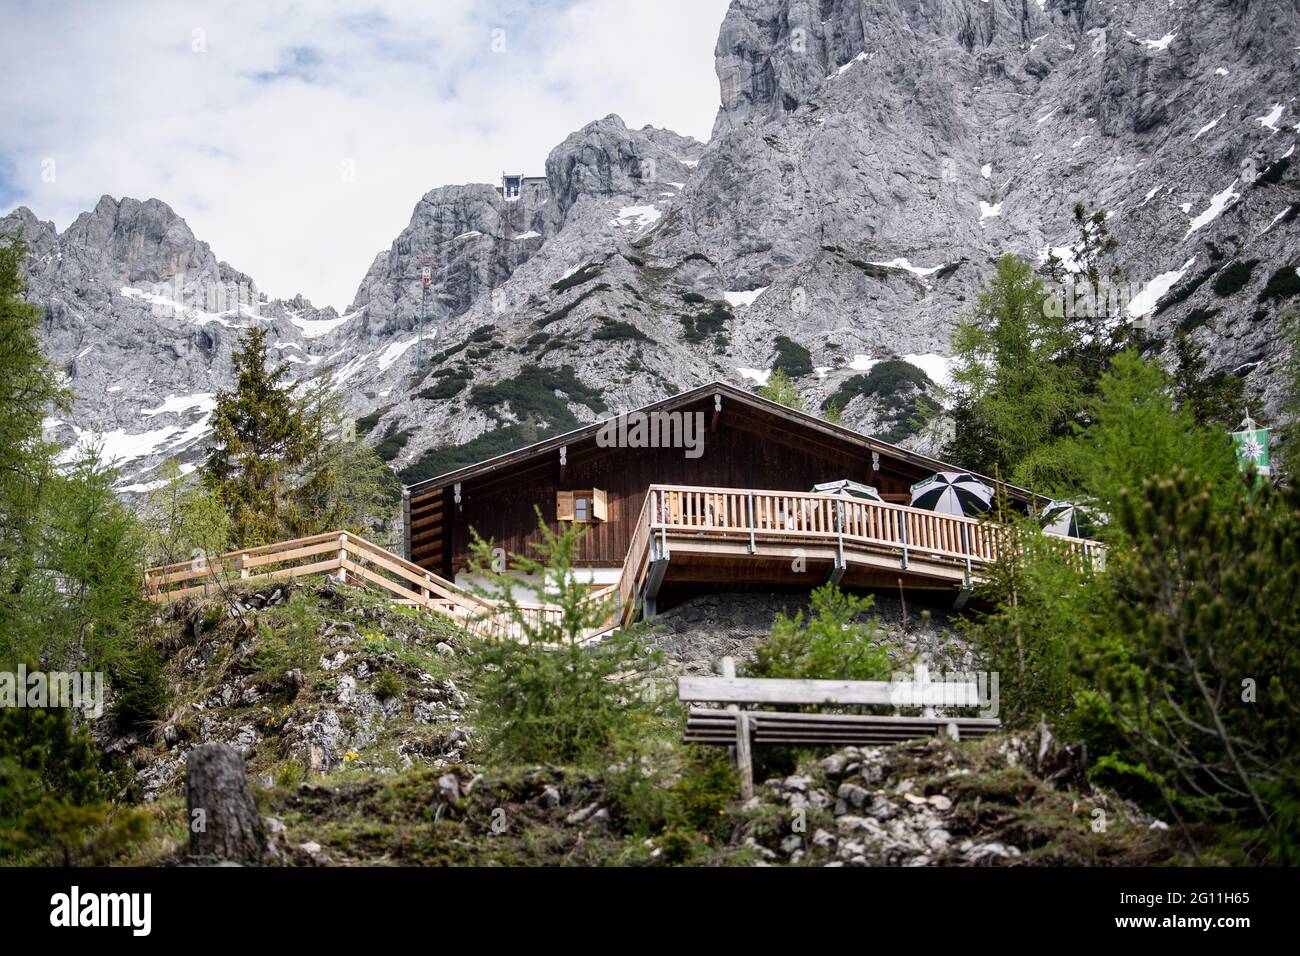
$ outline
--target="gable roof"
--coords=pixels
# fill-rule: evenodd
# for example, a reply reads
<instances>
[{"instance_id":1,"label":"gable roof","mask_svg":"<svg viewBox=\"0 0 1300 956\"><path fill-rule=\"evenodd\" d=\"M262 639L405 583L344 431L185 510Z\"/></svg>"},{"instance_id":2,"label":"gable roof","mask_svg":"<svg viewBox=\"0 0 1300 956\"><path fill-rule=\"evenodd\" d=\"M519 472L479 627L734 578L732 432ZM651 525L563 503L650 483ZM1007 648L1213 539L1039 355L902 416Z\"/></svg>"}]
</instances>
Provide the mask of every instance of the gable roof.
<instances>
[{"instance_id":1,"label":"gable roof","mask_svg":"<svg viewBox=\"0 0 1300 956\"><path fill-rule=\"evenodd\" d=\"M512 465L594 436L608 423L630 414L672 410L716 395L745 406L780 417L798 427L811 430L856 445L869 452L878 452L931 471L969 471L827 421L809 413L791 408L728 383L715 381L623 413L605 418L570 431L518 449L405 486L412 495L498 471ZM1014 496L1027 502L1038 498L1028 490L970 471L993 486L1000 484Z\"/></svg>"}]
</instances>

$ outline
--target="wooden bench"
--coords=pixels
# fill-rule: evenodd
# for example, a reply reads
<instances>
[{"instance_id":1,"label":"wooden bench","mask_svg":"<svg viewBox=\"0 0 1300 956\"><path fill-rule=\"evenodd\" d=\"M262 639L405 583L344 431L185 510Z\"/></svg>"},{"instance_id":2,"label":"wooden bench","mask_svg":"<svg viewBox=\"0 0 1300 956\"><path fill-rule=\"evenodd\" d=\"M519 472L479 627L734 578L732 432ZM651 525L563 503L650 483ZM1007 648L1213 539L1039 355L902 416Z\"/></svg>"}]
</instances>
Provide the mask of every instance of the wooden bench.
<instances>
[{"instance_id":1,"label":"wooden bench","mask_svg":"<svg viewBox=\"0 0 1300 956\"><path fill-rule=\"evenodd\" d=\"M961 740L993 734L1001 725L997 718L935 716L934 708L972 708L981 706L978 686L972 682L893 682L736 678L732 658L722 658L720 677L680 677L677 694L683 702L724 704L726 709L690 707L683 742L732 746L740 775L742 798L753 796L752 748L758 745L833 746L890 744L930 736L947 736ZM740 705L809 705L923 707L924 716L836 714L740 709Z\"/></svg>"}]
</instances>

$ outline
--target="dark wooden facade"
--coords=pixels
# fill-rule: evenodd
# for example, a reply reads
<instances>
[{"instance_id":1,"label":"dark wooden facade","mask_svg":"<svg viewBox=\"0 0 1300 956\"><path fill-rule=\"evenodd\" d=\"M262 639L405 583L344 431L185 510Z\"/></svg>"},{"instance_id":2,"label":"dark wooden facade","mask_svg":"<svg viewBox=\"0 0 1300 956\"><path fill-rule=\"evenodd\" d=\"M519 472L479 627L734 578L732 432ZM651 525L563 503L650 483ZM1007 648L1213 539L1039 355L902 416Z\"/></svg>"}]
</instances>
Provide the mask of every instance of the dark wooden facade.
<instances>
[{"instance_id":1,"label":"dark wooden facade","mask_svg":"<svg viewBox=\"0 0 1300 956\"><path fill-rule=\"evenodd\" d=\"M608 520L590 524L579 561L584 567L617 568L622 565L649 486L664 484L807 492L817 483L846 478L875 486L886 499L906 503L910 485L949 466L791 410L725 384L716 383L639 410L701 412L704 416L703 454L688 459L681 448L602 448L597 444L597 425L412 486L409 492L410 523L408 557L421 566L451 579L467 567L472 529L511 553L533 553L531 546L540 539L535 508L552 529L557 529L556 492L600 488L607 494Z\"/></svg>"}]
</instances>

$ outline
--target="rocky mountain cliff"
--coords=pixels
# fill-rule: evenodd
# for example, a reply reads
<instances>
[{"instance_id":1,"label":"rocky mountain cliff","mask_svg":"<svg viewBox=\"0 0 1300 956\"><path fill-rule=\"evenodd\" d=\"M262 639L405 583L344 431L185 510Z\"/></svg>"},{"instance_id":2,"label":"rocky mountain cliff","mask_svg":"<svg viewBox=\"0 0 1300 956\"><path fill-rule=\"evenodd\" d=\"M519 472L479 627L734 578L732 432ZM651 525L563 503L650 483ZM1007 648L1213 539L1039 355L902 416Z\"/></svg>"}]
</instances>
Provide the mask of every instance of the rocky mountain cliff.
<instances>
[{"instance_id":1,"label":"rocky mountain cliff","mask_svg":"<svg viewBox=\"0 0 1300 956\"><path fill-rule=\"evenodd\" d=\"M811 408L835 396L849 424L915 444L906 419L943 372L950 333L1000 253L1069 258L1075 202L1108 212L1124 280L1118 309L1146 321L1158 348L1180 327L1206 345L1212 368L1244 376L1254 411L1277 412L1278 322L1300 289L1300 197L1293 149L1300 132L1295 90L1300 12L1294 4L1236 0L1103 3L1077 0L734 0L721 27L715 55L722 102L708 145L650 127L633 131L612 115L571 134L515 195L487 185L432 189L417 204L408 227L375 259L345 316L302 302L265 302L248 279L220 262L163 203L104 200L61 235L23 209L0 221L0 233L23 225L33 246L31 298L46 305L48 349L68 366L79 400L69 435L95 427L138 455L128 481L201 435L205 396L228 383L230 341L253 312L274 323L283 356L309 375L331 370L360 418L406 478L422 477L528 439L717 378L760 383L777 364L794 374ZM429 342L417 350L421 257L432 257ZM210 290L234 284L248 299L167 314L167 300L206 301Z\"/></svg>"}]
</instances>

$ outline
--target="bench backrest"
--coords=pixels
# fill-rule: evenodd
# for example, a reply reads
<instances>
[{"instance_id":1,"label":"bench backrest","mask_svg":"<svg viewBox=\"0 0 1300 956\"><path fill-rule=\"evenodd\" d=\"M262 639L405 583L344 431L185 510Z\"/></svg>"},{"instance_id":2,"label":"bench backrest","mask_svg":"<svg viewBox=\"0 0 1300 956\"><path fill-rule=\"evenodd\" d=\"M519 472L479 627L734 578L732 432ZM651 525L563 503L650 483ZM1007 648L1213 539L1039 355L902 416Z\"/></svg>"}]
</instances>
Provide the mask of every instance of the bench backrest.
<instances>
[{"instance_id":1,"label":"bench backrest","mask_svg":"<svg viewBox=\"0 0 1300 956\"><path fill-rule=\"evenodd\" d=\"M721 677L679 677L678 696L681 701L700 702L800 705L818 705L822 704L936 707L981 707L978 685L974 682L934 681L921 682L911 681L894 682Z\"/></svg>"}]
</instances>

